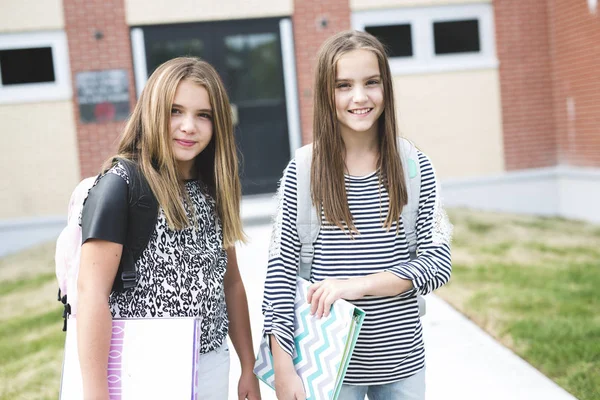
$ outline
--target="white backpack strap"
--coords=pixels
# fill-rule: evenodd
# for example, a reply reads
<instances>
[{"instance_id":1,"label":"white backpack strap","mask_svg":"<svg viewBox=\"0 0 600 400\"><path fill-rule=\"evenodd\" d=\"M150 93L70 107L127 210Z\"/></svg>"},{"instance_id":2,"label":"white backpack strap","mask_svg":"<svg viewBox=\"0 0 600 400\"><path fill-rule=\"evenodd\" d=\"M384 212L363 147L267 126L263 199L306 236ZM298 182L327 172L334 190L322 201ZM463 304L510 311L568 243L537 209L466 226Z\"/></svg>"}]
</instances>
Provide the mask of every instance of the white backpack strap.
<instances>
[{"instance_id":1,"label":"white backpack strap","mask_svg":"<svg viewBox=\"0 0 600 400\"><path fill-rule=\"evenodd\" d=\"M418 210L420 197L421 179L421 173L419 163L418 154L416 146L405 138L398 137L398 148L401 155L402 164L405 176L406 187L408 194L408 203L403 207L402 214L403 223L409 246L409 250L412 258L416 257L417 238L416 233L416 222L418 215Z\"/></svg>"},{"instance_id":2,"label":"white backpack strap","mask_svg":"<svg viewBox=\"0 0 600 400\"><path fill-rule=\"evenodd\" d=\"M312 203L310 185L311 168L312 158L312 143L296 150L295 156L296 164L297 188L297 230L301 245L298 275L306 280L310 280L311 270L314 253L314 244L317 238L320 228L320 217Z\"/></svg>"}]
</instances>

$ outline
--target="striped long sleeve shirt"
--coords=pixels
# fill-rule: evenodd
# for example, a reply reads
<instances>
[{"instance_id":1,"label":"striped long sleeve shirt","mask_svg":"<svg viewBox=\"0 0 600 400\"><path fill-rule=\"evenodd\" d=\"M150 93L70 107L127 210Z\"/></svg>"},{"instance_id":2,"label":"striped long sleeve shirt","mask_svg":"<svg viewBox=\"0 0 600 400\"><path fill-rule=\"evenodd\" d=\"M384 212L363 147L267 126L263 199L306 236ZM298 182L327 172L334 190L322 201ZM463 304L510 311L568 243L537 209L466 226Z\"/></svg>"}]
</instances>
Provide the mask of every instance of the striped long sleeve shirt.
<instances>
[{"instance_id":1,"label":"striped long sleeve shirt","mask_svg":"<svg viewBox=\"0 0 600 400\"><path fill-rule=\"evenodd\" d=\"M450 237L452 228L442 207L434 171L430 161L423 153L419 153L421 176L421 188L416 226L417 234L417 258L411 260L401 218L399 230L395 224L388 230L382 226L389 208L389 198L385 187L379 183L378 171L363 177L345 175L345 182L348 202L358 233L353 238L334 225L327 223L322 214L322 226L315 244L315 251L311 273L311 282L317 282L328 278L343 279L387 271L399 277L413 282L414 289L394 297L368 296L351 302L367 313L343 383L362 385L386 384L411 376L424 367L425 357L421 323L418 315L417 294L427 294L446 283L451 273ZM295 285L299 259L300 243L296 228L297 207L296 184L296 162L292 160L284 172L279 189L279 206L273 230L262 310L265 318L264 335L272 334L287 353L293 355L294 307Z\"/></svg>"}]
</instances>

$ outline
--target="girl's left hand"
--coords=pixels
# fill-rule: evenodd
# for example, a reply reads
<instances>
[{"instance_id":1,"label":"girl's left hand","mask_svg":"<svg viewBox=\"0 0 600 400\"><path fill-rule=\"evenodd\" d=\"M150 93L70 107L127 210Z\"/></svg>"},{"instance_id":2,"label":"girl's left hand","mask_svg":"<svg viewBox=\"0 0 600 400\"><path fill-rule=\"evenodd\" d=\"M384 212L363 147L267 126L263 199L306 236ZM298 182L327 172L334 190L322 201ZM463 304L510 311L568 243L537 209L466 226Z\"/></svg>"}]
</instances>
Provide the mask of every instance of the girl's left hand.
<instances>
[{"instance_id":1,"label":"girl's left hand","mask_svg":"<svg viewBox=\"0 0 600 400\"><path fill-rule=\"evenodd\" d=\"M323 316L328 317L332 305L337 299L354 300L364 297L364 286L358 278L344 279L346 280L332 279L328 279L312 284L309 288L307 296L307 300L311 305L311 314L316 315L318 319Z\"/></svg>"},{"instance_id":2,"label":"girl's left hand","mask_svg":"<svg viewBox=\"0 0 600 400\"><path fill-rule=\"evenodd\" d=\"M261 400L261 397L258 379L254 373L251 371L246 373L242 372L239 382L238 387L238 400Z\"/></svg>"}]
</instances>

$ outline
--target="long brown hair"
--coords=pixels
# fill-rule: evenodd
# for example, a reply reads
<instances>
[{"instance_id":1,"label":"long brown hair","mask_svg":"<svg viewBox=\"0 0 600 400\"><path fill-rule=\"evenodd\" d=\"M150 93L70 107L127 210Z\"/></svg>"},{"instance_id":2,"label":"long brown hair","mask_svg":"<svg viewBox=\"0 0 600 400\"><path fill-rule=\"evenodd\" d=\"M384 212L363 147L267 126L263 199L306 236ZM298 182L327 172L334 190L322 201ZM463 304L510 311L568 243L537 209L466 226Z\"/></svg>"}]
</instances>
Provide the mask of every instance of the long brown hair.
<instances>
[{"instance_id":1,"label":"long brown hair","mask_svg":"<svg viewBox=\"0 0 600 400\"><path fill-rule=\"evenodd\" d=\"M165 62L156 69L148 80L121 137L117 157L127 158L137 162L164 212L170 228L179 230L191 224L185 212L184 202L189 201L187 191L182 187L180 174L172 150L170 135L170 119L175 93L179 83L185 79L204 87L208 93L213 113L213 135L208 145L196 158L195 166L198 175L207 186L216 203L218 215L222 223L225 247L233 246L237 240L245 241L240 215L241 187L238 174L238 164L230 105L224 86L218 74L210 64L193 57L179 57ZM111 164L113 157L110 158L105 165Z\"/></svg>"},{"instance_id":2,"label":"long brown hair","mask_svg":"<svg viewBox=\"0 0 600 400\"><path fill-rule=\"evenodd\" d=\"M314 204L322 205L325 217L330 222L342 229L347 229L352 233L356 230L348 204L344 178L345 164L345 148L336 115L335 96L336 67L339 60L343 55L353 50L362 49L370 51L377 57L383 87L384 109L378 122L379 157L377 166L380 173L380 183L384 185L389 195L389 210L383 225L388 231L394 222L399 220L403 207L408 201L407 190L397 144L397 130L391 72L383 45L373 36L367 33L358 31L343 31L326 40L319 50L314 88L313 145L313 159L311 169L311 196Z\"/></svg>"}]
</instances>

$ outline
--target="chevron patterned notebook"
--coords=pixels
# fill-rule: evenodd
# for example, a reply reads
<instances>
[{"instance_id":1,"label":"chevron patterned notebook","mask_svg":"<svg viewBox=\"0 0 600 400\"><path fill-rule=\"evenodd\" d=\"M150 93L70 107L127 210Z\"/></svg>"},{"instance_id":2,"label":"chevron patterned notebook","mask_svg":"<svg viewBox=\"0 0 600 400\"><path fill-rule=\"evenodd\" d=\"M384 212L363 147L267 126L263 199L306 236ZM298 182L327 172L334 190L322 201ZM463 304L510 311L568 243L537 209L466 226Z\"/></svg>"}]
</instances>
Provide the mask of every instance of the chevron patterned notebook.
<instances>
[{"instance_id":1,"label":"chevron patterned notebook","mask_svg":"<svg viewBox=\"0 0 600 400\"><path fill-rule=\"evenodd\" d=\"M334 303L328 317L319 319L310 315L310 307L306 299L308 288L311 284L298 276L295 301L295 338L294 365L303 382L307 400L336 400L338 395L365 315L364 311L344 300L339 300ZM274 376L272 355L265 337L261 342L254 370L257 377L274 389Z\"/></svg>"}]
</instances>

